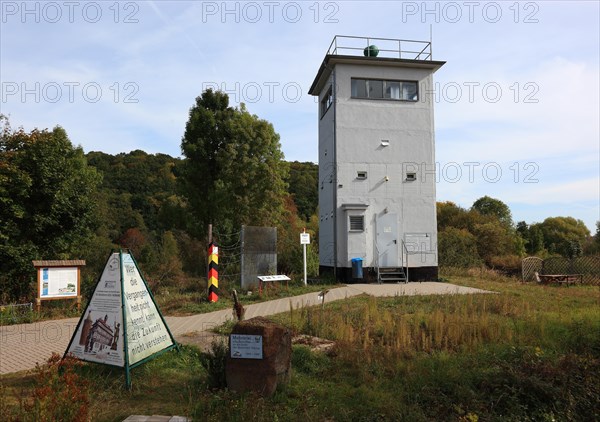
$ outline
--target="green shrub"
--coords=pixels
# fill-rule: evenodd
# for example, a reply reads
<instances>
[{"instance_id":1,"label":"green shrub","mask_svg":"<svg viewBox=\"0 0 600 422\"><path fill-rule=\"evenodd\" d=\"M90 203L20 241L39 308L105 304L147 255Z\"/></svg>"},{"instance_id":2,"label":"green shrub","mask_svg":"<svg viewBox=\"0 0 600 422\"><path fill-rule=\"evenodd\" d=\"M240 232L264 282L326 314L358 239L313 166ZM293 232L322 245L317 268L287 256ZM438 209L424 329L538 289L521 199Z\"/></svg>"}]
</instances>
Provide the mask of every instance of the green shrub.
<instances>
[{"instance_id":1,"label":"green shrub","mask_svg":"<svg viewBox=\"0 0 600 422\"><path fill-rule=\"evenodd\" d=\"M438 242L439 264L441 266L456 267L465 268L477 266L481 264L481 260L479 257L477 246L477 238L466 229L458 229L453 227L449 227L438 234Z\"/></svg>"},{"instance_id":2,"label":"green shrub","mask_svg":"<svg viewBox=\"0 0 600 422\"><path fill-rule=\"evenodd\" d=\"M200 354L200 363L207 373L207 384L210 389L221 389L226 387L225 365L228 352L228 347L224 340L214 340L211 345L211 350L207 353Z\"/></svg>"}]
</instances>

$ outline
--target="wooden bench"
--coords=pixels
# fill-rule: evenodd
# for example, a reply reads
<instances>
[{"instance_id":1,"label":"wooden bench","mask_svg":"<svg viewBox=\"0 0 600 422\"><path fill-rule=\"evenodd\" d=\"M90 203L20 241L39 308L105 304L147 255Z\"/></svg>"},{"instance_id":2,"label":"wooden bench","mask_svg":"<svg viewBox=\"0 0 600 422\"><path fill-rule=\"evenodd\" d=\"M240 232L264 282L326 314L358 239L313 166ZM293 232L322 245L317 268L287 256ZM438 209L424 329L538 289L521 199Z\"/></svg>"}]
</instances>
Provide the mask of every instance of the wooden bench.
<instances>
[{"instance_id":1,"label":"wooden bench","mask_svg":"<svg viewBox=\"0 0 600 422\"><path fill-rule=\"evenodd\" d=\"M548 284L554 282L560 285L564 284L568 286L577 282L582 283L583 278L583 274L540 274L537 272L534 273L537 282L543 284Z\"/></svg>"},{"instance_id":2,"label":"wooden bench","mask_svg":"<svg viewBox=\"0 0 600 422\"><path fill-rule=\"evenodd\" d=\"M288 276L284 275L273 275L269 276L259 276L257 277L259 281L258 285L259 287L259 294L262 294L263 285L266 288L269 282L284 281L286 282L286 288L289 288L289 281L291 280Z\"/></svg>"}]
</instances>

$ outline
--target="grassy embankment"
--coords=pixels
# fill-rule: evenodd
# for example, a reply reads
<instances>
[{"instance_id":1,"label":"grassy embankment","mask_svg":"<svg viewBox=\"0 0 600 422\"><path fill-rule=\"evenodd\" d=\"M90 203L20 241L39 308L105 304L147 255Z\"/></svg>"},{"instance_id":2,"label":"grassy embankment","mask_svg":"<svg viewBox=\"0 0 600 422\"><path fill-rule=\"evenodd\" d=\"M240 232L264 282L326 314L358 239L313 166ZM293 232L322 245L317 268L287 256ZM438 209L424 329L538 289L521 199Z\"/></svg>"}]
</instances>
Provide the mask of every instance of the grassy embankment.
<instances>
[{"instance_id":1,"label":"grassy embankment","mask_svg":"<svg viewBox=\"0 0 600 422\"><path fill-rule=\"evenodd\" d=\"M120 420L131 414L175 414L193 416L195 420L402 420L415 421L438 420L466 421L487 420L600 420L600 291L598 286L559 287L555 286L523 285L517 281L483 274L475 276L447 275L449 282L496 291L489 295L401 297L382 299L359 297L329 304L324 308L295 309L274 318L296 331L336 340L335 356L328 356L312 352L302 345L293 348L293 377L291 383L267 400L250 395L239 396L226 390L210 391L206 389L207 373L200 363L200 354L194 347L184 347L181 353L169 353L133 371L134 386L131 392L122 391L122 372L88 364L75 372L91 384L89 409L93 421ZM14 410L14 393L23 396L33 384L32 376L12 375L4 378L4 401Z\"/></svg>"}]
</instances>

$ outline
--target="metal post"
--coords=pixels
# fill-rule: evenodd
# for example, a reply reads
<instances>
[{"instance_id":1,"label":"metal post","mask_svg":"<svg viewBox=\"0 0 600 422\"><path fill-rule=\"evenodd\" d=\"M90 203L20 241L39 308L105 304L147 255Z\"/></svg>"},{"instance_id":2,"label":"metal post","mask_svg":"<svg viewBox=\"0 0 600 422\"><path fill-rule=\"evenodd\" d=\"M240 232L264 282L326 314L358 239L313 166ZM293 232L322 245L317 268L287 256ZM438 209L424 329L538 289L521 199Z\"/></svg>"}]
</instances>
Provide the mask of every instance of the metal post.
<instances>
[{"instance_id":1,"label":"metal post","mask_svg":"<svg viewBox=\"0 0 600 422\"><path fill-rule=\"evenodd\" d=\"M307 283L307 264L306 249L307 245L305 244L303 244L303 259L304 277L304 284L306 287ZM304 228L304 233L306 233L305 229Z\"/></svg>"},{"instance_id":2,"label":"metal post","mask_svg":"<svg viewBox=\"0 0 600 422\"><path fill-rule=\"evenodd\" d=\"M432 41L432 39L433 33L432 24L430 24L430 33L429 50L430 60L433 60Z\"/></svg>"},{"instance_id":3,"label":"metal post","mask_svg":"<svg viewBox=\"0 0 600 422\"><path fill-rule=\"evenodd\" d=\"M131 378L130 373L129 354L127 326L127 309L125 305L124 292L124 288L123 257L123 253L122 249L119 249L119 261L120 279L121 301L121 309L123 325L123 336L124 344L123 346L125 374L125 385L126 389L131 390Z\"/></svg>"},{"instance_id":4,"label":"metal post","mask_svg":"<svg viewBox=\"0 0 600 422\"><path fill-rule=\"evenodd\" d=\"M244 260L245 240L245 226L243 225L241 226L240 241L240 284L241 282L240 286L243 290L245 283L244 284L245 275L245 264Z\"/></svg>"}]
</instances>

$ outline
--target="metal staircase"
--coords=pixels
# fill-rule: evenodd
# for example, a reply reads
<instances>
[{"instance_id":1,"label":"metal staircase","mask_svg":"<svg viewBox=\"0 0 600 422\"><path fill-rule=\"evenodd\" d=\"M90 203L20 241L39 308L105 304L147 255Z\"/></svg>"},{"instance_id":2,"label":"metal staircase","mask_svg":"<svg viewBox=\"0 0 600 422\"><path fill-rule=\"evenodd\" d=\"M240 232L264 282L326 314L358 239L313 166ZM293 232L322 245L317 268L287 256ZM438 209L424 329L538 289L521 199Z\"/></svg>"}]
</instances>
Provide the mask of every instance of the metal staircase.
<instances>
[{"instance_id":1,"label":"metal staircase","mask_svg":"<svg viewBox=\"0 0 600 422\"><path fill-rule=\"evenodd\" d=\"M377 272L377 282L380 283L389 282L402 283L400 282L408 283L409 278L408 269L408 251L406 247L405 242L401 240L402 249L400 255L400 267L380 267L379 262L380 253L376 243L375 247L377 254L376 266Z\"/></svg>"},{"instance_id":2,"label":"metal staircase","mask_svg":"<svg viewBox=\"0 0 600 422\"><path fill-rule=\"evenodd\" d=\"M403 267L384 267L378 269L378 283L390 282L394 282L398 283L402 282L407 283L408 281L407 273Z\"/></svg>"}]
</instances>

